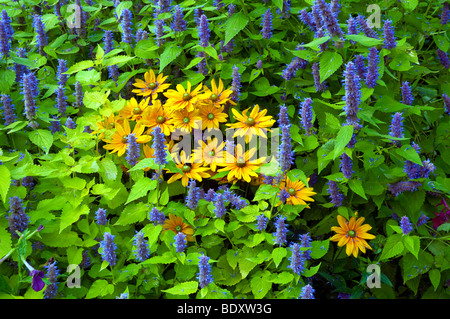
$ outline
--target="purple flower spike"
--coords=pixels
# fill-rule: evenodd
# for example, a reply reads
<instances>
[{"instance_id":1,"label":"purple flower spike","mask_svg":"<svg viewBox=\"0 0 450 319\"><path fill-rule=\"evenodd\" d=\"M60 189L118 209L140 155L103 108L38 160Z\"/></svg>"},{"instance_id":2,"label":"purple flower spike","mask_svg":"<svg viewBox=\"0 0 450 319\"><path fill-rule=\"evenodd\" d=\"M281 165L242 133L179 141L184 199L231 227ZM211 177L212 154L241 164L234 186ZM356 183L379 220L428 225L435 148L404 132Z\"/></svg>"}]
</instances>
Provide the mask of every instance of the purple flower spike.
<instances>
[{"instance_id":1,"label":"purple flower spike","mask_svg":"<svg viewBox=\"0 0 450 319\"><path fill-rule=\"evenodd\" d=\"M395 38L394 29L392 25L391 26L392 21L390 20L386 20L384 23L383 27L384 41L384 48L389 49L389 50L395 48L397 44Z\"/></svg>"},{"instance_id":2,"label":"purple flower spike","mask_svg":"<svg viewBox=\"0 0 450 319\"><path fill-rule=\"evenodd\" d=\"M206 15L202 14L200 18L200 22L198 26L198 31L200 40L200 44L202 47L206 47L209 46L210 32L209 27L209 23L207 18Z\"/></svg>"},{"instance_id":3,"label":"purple flower spike","mask_svg":"<svg viewBox=\"0 0 450 319\"><path fill-rule=\"evenodd\" d=\"M268 10L263 14L262 21L261 26L262 24L262 30L261 32L264 39L270 39L272 36L272 14L270 11L270 9L266 9Z\"/></svg>"},{"instance_id":4,"label":"purple flower spike","mask_svg":"<svg viewBox=\"0 0 450 319\"><path fill-rule=\"evenodd\" d=\"M440 62L445 69L448 69L450 66L450 61L448 56L446 52L442 51L441 49L437 49L437 55Z\"/></svg>"},{"instance_id":5,"label":"purple flower spike","mask_svg":"<svg viewBox=\"0 0 450 319\"><path fill-rule=\"evenodd\" d=\"M375 47L371 47L369 50L368 61L368 69L366 77L366 83L367 87L371 88L375 87L379 76L378 69L379 56L378 51Z\"/></svg>"}]
</instances>

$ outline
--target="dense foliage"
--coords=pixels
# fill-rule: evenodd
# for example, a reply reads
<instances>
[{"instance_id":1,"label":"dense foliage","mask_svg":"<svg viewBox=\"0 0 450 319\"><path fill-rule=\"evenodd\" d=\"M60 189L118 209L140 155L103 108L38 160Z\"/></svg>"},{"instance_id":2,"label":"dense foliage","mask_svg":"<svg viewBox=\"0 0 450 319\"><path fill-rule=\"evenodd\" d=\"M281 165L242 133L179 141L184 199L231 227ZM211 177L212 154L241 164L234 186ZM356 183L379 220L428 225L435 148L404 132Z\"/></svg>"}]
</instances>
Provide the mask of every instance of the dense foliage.
<instances>
[{"instance_id":1,"label":"dense foliage","mask_svg":"<svg viewBox=\"0 0 450 319\"><path fill-rule=\"evenodd\" d=\"M0 21L0 106L0 297L5 298L318 298L449 298L450 272L450 178L450 162L449 5L446 1L387 0L371 2L326 0L280 1L172 1L42 0L4 1Z\"/></svg>"}]
</instances>

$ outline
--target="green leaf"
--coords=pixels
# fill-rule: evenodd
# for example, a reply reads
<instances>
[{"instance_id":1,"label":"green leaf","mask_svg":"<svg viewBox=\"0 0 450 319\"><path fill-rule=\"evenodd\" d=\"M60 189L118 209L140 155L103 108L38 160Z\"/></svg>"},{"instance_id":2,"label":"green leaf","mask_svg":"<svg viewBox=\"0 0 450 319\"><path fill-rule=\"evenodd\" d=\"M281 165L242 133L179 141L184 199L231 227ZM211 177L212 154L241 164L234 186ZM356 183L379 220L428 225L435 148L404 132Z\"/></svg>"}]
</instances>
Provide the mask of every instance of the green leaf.
<instances>
[{"instance_id":1,"label":"green leaf","mask_svg":"<svg viewBox=\"0 0 450 319\"><path fill-rule=\"evenodd\" d=\"M400 148L396 148L395 150L396 154L397 154L407 160L422 166L422 162L419 155L415 149L412 146L408 145L402 145L402 147Z\"/></svg>"},{"instance_id":2,"label":"green leaf","mask_svg":"<svg viewBox=\"0 0 450 319\"><path fill-rule=\"evenodd\" d=\"M224 46L228 44L228 42L236 36L239 32L245 28L249 21L249 19L244 13L240 12L236 13L235 13L228 19L227 20L225 24L225 35Z\"/></svg>"},{"instance_id":3,"label":"green leaf","mask_svg":"<svg viewBox=\"0 0 450 319\"><path fill-rule=\"evenodd\" d=\"M351 190L360 196L367 200L367 196L366 196L362 185L362 181L359 179L352 179L348 181L348 184Z\"/></svg>"},{"instance_id":4,"label":"green leaf","mask_svg":"<svg viewBox=\"0 0 450 319\"><path fill-rule=\"evenodd\" d=\"M341 127L336 138L335 142L333 160L334 160L339 156L341 155L343 151L350 141L353 135L354 127L351 125L346 125Z\"/></svg>"},{"instance_id":5,"label":"green leaf","mask_svg":"<svg viewBox=\"0 0 450 319\"><path fill-rule=\"evenodd\" d=\"M265 271L262 276L255 276L251 279L250 284L251 289L255 299L262 299L269 291L272 287L272 282L268 280L270 273L271 272Z\"/></svg>"},{"instance_id":6,"label":"green leaf","mask_svg":"<svg viewBox=\"0 0 450 319\"><path fill-rule=\"evenodd\" d=\"M400 1L403 7L407 10L412 11L418 6L419 0L402 0Z\"/></svg>"},{"instance_id":7,"label":"green leaf","mask_svg":"<svg viewBox=\"0 0 450 319\"><path fill-rule=\"evenodd\" d=\"M164 68L177 58L181 53L183 50L182 48L173 44L174 45L168 46L167 46L162 54L161 53L160 60L160 66L159 73L163 72Z\"/></svg>"},{"instance_id":8,"label":"green leaf","mask_svg":"<svg viewBox=\"0 0 450 319\"><path fill-rule=\"evenodd\" d=\"M304 271L302 275L305 277L311 277L315 275L318 271L320 267L321 263L318 264L318 265L311 267L308 269Z\"/></svg>"},{"instance_id":9,"label":"green leaf","mask_svg":"<svg viewBox=\"0 0 450 319\"><path fill-rule=\"evenodd\" d=\"M327 51L321 56L320 61L320 66L319 70L320 76L320 80L321 84L323 82L329 77L337 71L342 64L343 62L342 56L339 53L335 52Z\"/></svg>"},{"instance_id":10,"label":"green leaf","mask_svg":"<svg viewBox=\"0 0 450 319\"><path fill-rule=\"evenodd\" d=\"M216 60L220 60L219 59L216 49L212 46L211 45L209 46L204 48L204 52L208 55Z\"/></svg>"},{"instance_id":11,"label":"green leaf","mask_svg":"<svg viewBox=\"0 0 450 319\"><path fill-rule=\"evenodd\" d=\"M159 167L159 165L155 163L154 158L144 158L143 160L139 161L136 165L129 169L130 173L131 171L135 171L142 170L147 168L154 169L158 169Z\"/></svg>"},{"instance_id":12,"label":"green leaf","mask_svg":"<svg viewBox=\"0 0 450 319\"><path fill-rule=\"evenodd\" d=\"M10 251L12 243L11 234L9 231L4 228L0 228L0 244L1 242L0 249L0 259L6 255Z\"/></svg>"},{"instance_id":13,"label":"green leaf","mask_svg":"<svg viewBox=\"0 0 450 319\"><path fill-rule=\"evenodd\" d=\"M144 177L138 181L132 186L131 191L125 205L132 201L133 201L146 195L147 195L148 191L156 189L156 188L158 181L150 179L151 178Z\"/></svg>"},{"instance_id":14,"label":"green leaf","mask_svg":"<svg viewBox=\"0 0 450 319\"><path fill-rule=\"evenodd\" d=\"M5 93L9 93L10 91L11 86L15 83L15 72L11 70L0 70L0 92Z\"/></svg>"},{"instance_id":15,"label":"green leaf","mask_svg":"<svg viewBox=\"0 0 450 319\"><path fill-rule=\"evenodd\" d=\"M0 192L2 199L3 203L6 204L7 202L7 197L6 199L11 183L11 175L9 169L4 165L0 165Z\"/></svg>"},{"instance_id":16,"label":"green leaf","mask_svg":"<svg viewBox=\"0 0 450 319\"><path fill-rule=\"evenodd\" d=\"M393 235L389 236L386 242L381 255L380 260L388 259L394 257L395 257L403 253L404 247L403 243L402 242L402 235L400 234L395 234Z\"/></svg>"},{"instance_id":17,"label":"green leaf","mask_svg":"<svg viewBox=\"0 0 450 319\"><path fill-rule=\"evenodd\" d=\"M322 241L313 241L311 244L311 258L315 259L319 259L323 257L328 251L330 242L329 240L326 240Z\"/></svg>"},{"instance_id":18,"label":"green leaf","mask_svg":"<svg viewBox=\"0 0 450 319\"><path fill-rule=\"evenodd\" d=\"M286 248L282 247L276 247L272 252L272 258L274 262L276 267L280 264L283 258L287 255L287 251Z\"/></svg>"},{"instance_id":19,"label":"green leaf","mask_svg":"<svg viewBox=\"0 0 450 319\"><path fill-rule=\"evenodd\" d=\"M174 286L174 287L168 289L162 290L164 292L175 295L188 295L197 292L198 288L198 281L187 281Z\"/></svg>"},{"instance_id":20,"label":"green leaf","mask_svg":"<svg viewBox=\"0 0 450 319\"><path fill-rule=\"evenodd\" d=\"M79 62L70 67L67 71L62 74L69 74L69 75L77 72L94 66L94 62L90 60L86 60Z\"/></svg>"},{"instance_id":21,"label":"green leaf","mask_svg":"<svg viewBox=\"0 0 450 319\"><path fill-rule=\"evenodd\" d=\"M114 293L114 285L107 283L109 282L103 279L100 279L93 282L85 298L87 299L91 299L104 296L110 294Z\"/></svg>"},{"instance_id":22,"label":"green leaf","mask_svg":"<svg viewBox=\"0 0 450 319\"><path fill-rule=\"evenodd\" d=\"M124 55L120 55L113 57L103 61L103 66L105 66L105 67L114 65L128 62L134 59L136 57L131 57Z\"/></svg>"},{"instance_id":23,"label":"green leaf","mask_svg":"<svg viewBox=\"0 0 450 319\"><path fill-rule=\"evenodd\" d=\"M134 52L137 57L144 59L150 59L158 57L158 55L156 51L158 48L157 44L153 41L153 40L150 39L146 40L142 40L137 43Z\"/></svg>"},{"instance_id":24,"label":"green leaf","mask_svg":"<svg viewBox=\"0 0 450 319\"><path fill-rule=\"evenodd\" d=\"M131 204L132 205L127 205L120 215L120 216L115 225L127 225L132 224L143 221L144 220L148 217L148 213L149 209L147 206L142 203L139 203L135 205Z\"/></svg>"},{"instance_id":25,"label":"green leaf","mask_svg":"<svg viewBox=\"0 0 450 319\"><path fill-rule=\"evenodd\" d=\"M331 39L331 37L330 36L326 36L324 37L318 38L306 44L300 46L304 47L308 47L316 51L318 51L320 50L319 46L324 43Z\"/></svg>"},{"instance_id":26,"label":"green leaf","mask_svg":"<svg viewBox=\"0 0 450 319\"><path fill-rule=\"evenodd\" d=\"M39 147L40 147L47 155L53 143L53 136L51 132L47 130L39 129L28 133L28 138L29 136L30 141Z\"/></svg>"},{"instance_id":27,"label":"green leaf","mask_svg":"<svg viewBox=\"0 0 450 319\"><path fill-rule=\"evenodd\" d=\"M432 284L434 288L434 290L435 292L438 288L440 283L441 277L441 272L437 269L433 269L429 271L429 277Z\"/></svg>"},{"instance_id":28,"label":"green leaf","mask_svg":"<svg viewBox=\"0 0 450 319\"><path fill-rule=\"evenodd\" d=\"M59 232L61 233L64 229L78 221L81 215L85 215L89 214L89 208L87 205L83 205L75 207L74 208L71 204L67 203L63 208L60 219L60 228Z\"/></svg>"},{"instance_id":29,"label":"green leaf","mask_svg":"<svg viewBox=\"0 0 450 319\"><path fill-rule=\"evenodd\" d=\"M377 39L365 36L366 35L356 34L348 34L344 36L346 37L345 38L349 40L352 40L361 44L365 46L370 47L378 45L382 43L382 40Z\"/></svg>"},{"instance_id":30,"label":"green leaf","mask_svg":"<svg viewBox=\"0 0 450 319\"><path fill-rule=\"evenodd\" d=\"M418 254L420 249L420 238L417 236L404 236L403 239L403 243L406 248L417 258L418 258Z\"/></svg>"}]
</instances>

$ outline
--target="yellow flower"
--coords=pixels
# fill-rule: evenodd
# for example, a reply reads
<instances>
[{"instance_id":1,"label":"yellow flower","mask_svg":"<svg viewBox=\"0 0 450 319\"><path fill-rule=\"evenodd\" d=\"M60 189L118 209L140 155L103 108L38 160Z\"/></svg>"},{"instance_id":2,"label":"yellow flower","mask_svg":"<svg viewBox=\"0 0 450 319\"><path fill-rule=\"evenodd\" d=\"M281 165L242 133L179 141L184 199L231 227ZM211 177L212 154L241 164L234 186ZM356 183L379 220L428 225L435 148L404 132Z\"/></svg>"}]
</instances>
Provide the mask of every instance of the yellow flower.
<instances>
[{"instance_id":1,"label":"yellow flower","mask_svg":"<svg viewBox=\"0 0 450 319\"><path fill-rule=\"evenodd\" d=\"M183 150L178 157L177 155L174 159L176 165L182 172L177 172L166 182L169 184L181 178L182 185L187 188L189 180L194 179L201 182L203 178L207 178L211 175L207 172L210 168L202 166L202 163L191 163L190 155L188 158ZM172 172L168 169L169 172L174 173Z\"/></svg>"},{"instance_id":2,"label":"yellow flower","mask_svg":"<svg viewBox=\"0 0 450 319\"><path fill-rule=\"evenodd\" d=\"M228 102L233 105L236 105L236 103L230 99L230 95L234 92L230 89L228 89L224 90L224 88L223 83L221 79L219 79L219 85L217 86L214 79L211 80L211 85L212 89L211 90L206 86L204 86L205 92L205 93L200 95L199 98L201 100L205 100L205 102L211 103L216 107L220 107L224 104Z\"/></svg>"},{"instance_id":3,"label":"yellow flower","mask_svg":"<svg viewBox=\"0 0 450 319\"><path fill-rule=\"evenodd\" d=\"M339 247L346 245L346 253L349 257L352 253L354 257L358 257L359 249L362 253L366 253L366 248L372 249L366 241L366 240L370 240L375 238L375 236L371 234L367 233L372 227L368 224L363 225L364 217L360 217L356 220L355 216L351 217L349 222L342 216L338 214L337 219L340 227L335 226L331 227L332 232L333 231L337 233L329 239L332 241L337 241Z\"/></svg>"},{"instance_id":4,"label":"yellow flower","mask_svg":"<svg viewBox=\"0 0 450 319\"><path fill-rule=\"evenodd\" d=\"M201 129L200 124L201 118L198 114L198 110L188 111L184 109L185 110L179 110L172 113L172 117L171 122L174 126L174 130L177 129L184 131L192 132L193 129Z\"/></svg>"},{"instance_id":5,"label":"yellow flower","mask_svg":"<svg viewBox=\"0 0 450 319\"><path fill-rule=\"evenodd\" d=\"M224 106L215 107L213 103L209 102L210 103L204 103L199 106L199 115L202 121L202 130L207 129L214 129L214 128L218 129L221 122L226 122L228 116L225 112L223 114Z\"/></svg>"},{"instance_id":6,"label":"yellow flower","mask_svg":"<svg viewBox=\"0 0 450 319\"><path fill-rule=\"evenodd\" d=\"M139 104L135 98L131 98L126 104L124 108L123 109L119 111L119 116L120 115L130 120L137 121L141 120L142 116L142 115L147 108L148 108L150 99L146 98L142 99Z\"/></svg>"},{"instance_id":7,"label":"yellow flower","mask_svg":"<svg viewBox=\"0 0 450 319\"><path fill-rule=\"evenodd\" d=\"M99 134L98 139L102 140L105 136L105 131L108 130L114 129L117 122L118 123L123 122L123 118L121 116L117 116L112 113L107 117L103 117L103 118L101 122L96 123L97 127L98 128L91 133L92 134Z\"/></svg>"},{"instance_id":8,"label":"yellow flower","mask_svg":"<svg viewBox=\"0 0 450 319\"><path fill-rule=\"evenodd\" d=\"M209 165L212 171L216 171L216 164L224 162L224 154L223 150L224 150L225 143L223 142L219 144L218 140L219 139L215 138L207 144L202 140L199 141L199 147L195 149L193 157L195 162L202 162L206 165Z\"/></svg>"},{"instance_id":9,"label":"yellow flower","mask_svg":"<svg viewBox=\"0 0 450 319\"><path fill-rule=\"evenodd\" d=\"M193 227L183 222L183 220L181 217L173 215L174 214L169 213L169 219L166 219L163 225L163 232L170 230L177 234L181 232L186 235L186 240L191 242L195 240L193 236L194 232Z\"/></svg>"},{"instance_id":10,"label":"yellow flower","mask_svg":"<svg viewBox=\"0 0 450 319\"><path fill-rule=\"evenodd\" d=\"M156 100L158 92L162 92L168 88L171 84L164 83L168 76L164 76L163 74L159 74L155 79L155 74L153 70L150 70L144 74L145 81L140 80L142 79L137 79L133 86L139 88L132 90L133 93L137 93L138 96L143 96L145 97L150 96Z\"/></svg>"},{"instance_id":11,"label":"yellow flower","mask_svg":"<svg viewBox=\"0 0 450 319\"><path fill-rule=\"evenodd\" d=\"M302 181L298 180L294 182L289 179L287 176L286 179L280 183L280 190L284 189L290 195L286 200L286 204L295 205L309 205L305 202L315 202L310 196L318 194L314 192L312 187L308 188L306 186ZM282 204L280 202L278 205ZM307 180L309 181L309 177Z\"/></svg>"},{"instance_id":12,"label":"yellow flower","mask_svg":"<svg viewBox=\"0 0 450 319\"><path fill-rule=\"evenodd\" d=\"M217 170L217 172L228 172L227 176L228 182L232 182L234 183L238 180L244 180L250 184L252 177L258 177L258 174L255 172L260 165L263 159L256 160L254 156L256 152L256 148L253 148L248 151L244 153L243 147L239 143L235 149L235 156L227 152L224 163L218 163L219 166L225 166L222 168Z\"/></svg>"},{"instance_id":13,"label":"yellow flower","mask_svg":"<svg viewBox=\"0 0 450 319\"><path fill-rule=\"evenodd\" d=\"M113 153L117 152L119 157L125 153L127 146L127 138L131 131L129 121L125 119L122 125L116 122L115 126L116 132L112 136L112 140L106 139L102 140L108 144L102 146L106 149L112 151L109 153ZM137 123L134 128L132 133L135 135L137 143L143 144L149 142L152 136L144 135L143 134L145 127Z\"/></svg>"},{"instance_id":14,"label":"yellow flower","mask_svg":"<svg viewBox=\"0 0 450 319\"><path fill-rule=\"evenodd\" d=\"M174 129L173 122L170 118L172 114L166 108L162 106L160 100L154 100L153 105L149 106L143 114L140 123L148 127L146 134L150 134L156 126L160 126L162 132L168 137Z\"/></svg>"},{"instance_id":15,"label":"yellow flower","mask_svg":"<svg viewBox=\"0 0 450 319\"><path fill-rule=\"evenodd\" d=\"M250 140L255 136L267 137L265 132L270 131L268 128L272 127L275 121L271 116L266 116L267 108L259 112L259 106L257 103L252 110L248 116L247 113L250 108L244 110L241 115L237 110L233 108L232 111L235 118L238 122L227 125L238 130L234 133L234 137L239 136L245 136L246 143Z\"/></svg>"},{"instance_id":16,"label":"yellow flower","mask_svg":"<svg viewBox=\"0 0 450 319\"><path fill-rule=\"evenodd\" d=\"M195 104L197 101L198 95L202 87L202 84L198 85L194 90L191 90L191 83L187 80L187 90L181 84L177 84L176 90L171 89L164 93L163 92L164 96L168 98L165 104L170 110L174 111L179 110L183 110L191 112L195 109Z\"/></svg>"}]
</instances>

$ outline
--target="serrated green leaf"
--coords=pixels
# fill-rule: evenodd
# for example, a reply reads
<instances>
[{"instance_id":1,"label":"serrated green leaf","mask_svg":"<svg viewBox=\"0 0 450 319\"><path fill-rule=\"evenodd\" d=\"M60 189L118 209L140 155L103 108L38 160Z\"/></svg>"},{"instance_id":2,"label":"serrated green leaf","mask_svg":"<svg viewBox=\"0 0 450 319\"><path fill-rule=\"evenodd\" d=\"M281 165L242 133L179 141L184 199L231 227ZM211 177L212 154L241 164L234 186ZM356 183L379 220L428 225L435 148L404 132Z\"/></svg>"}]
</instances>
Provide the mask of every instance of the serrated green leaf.
<instances>
[{"instance_id":1,"label":"serrated green leaf","mask_svg":"<svg viewBox=\"0 0 450 319\"><path fill-rule=\"evenodd\" d=\"M161 53L160 60L160 64L159 73L162 73L165 67L175 60L181 53L184 50L180 47L175 45L170 45L172 46L167 46L162 54Z\"/></svg>"},{"instance_id":2,"label":"serrated green leaf","mask_svg":"<svg viewBox=\"0 0 450 319\"><path fill-rule=\"evenodd\" d=\"M280 264L283 258L287 255L287 251L286 248L282 247L276 247L272 252L272 258L274 262L276 267Z\"/></svg>"},{"instance_id":3,"label":"serrated green leaf","mask_svg":"<svg viewBox=\"0 0 450 319\"><path fill-rule=\"evenodd\" d=\"M156 189L156 188L158 181L150 179L151 178L144 177L138 181L132 186L131 191L127 200L125 204L127 204L132 201L142 197L146 195L148 191Z\"/></svg>"},{"instance_id":4,"label":"serrated green leaf","mask_svg":"<svg viewBox=\"0 0 450 319\"><path fill-rule=\"evenodd\" d=\"M11 175L9 170L6 166L2 165L0 165L0 192L3 203L6 204L7 202L7 197L6 199L11 183Z\"/></svg>"},{"instance_id":5,"label":"serrated green leaf","mask_svg":"<svg viewBox=\"0 0 450 319\"><path fill-rule=\"evenodd\" d=\"M362 185L362 181L359 179L352 179L348 181L348 184L351 190L363 198L367 200L367 195L366 197L364 189Z\"/></svg>"},{"instance_id":6,"label":"serrated green leaf","mask_svg":"<svg viewBox=\"0 0 450 319\"><path fill-rule=\"evenodd\" d=\"M239 32L245 28L249 21L249 19L245 14L241 12L236 12L238 13L234 13L229 19L228 18L225 24L225 35L224 46L228 44L228 42L232 40Z\"/></svg>"},{"instance_id":7,"label":"serrated green leaf","mask_svg":"<svg viewBox=\"0 0 450 319\"><path fill-rule=\"evenodd\" d=\"M103 279L99 279L99 280L94 281L89 290L85 298L90 299L104 296L110 294L114 293L114 285L107 283L109 282Z\"/></svg>"},{"instance_id":8,"label":"serrated green leaf","mask_svg":"<svg viewBox=\"0 0 450 319\"><path fill-rule=\"evenodd\" d=\"M382 43L382 40L377 39L365 36L366 35L358 34L348 34L344 36L346 37L345 38L349 40L352 40L361 44L365 46L370 47L378 45Z\"/></svg>"},{"instance_id":9,"label":"serrated green leaf","mask_svg":"<svg viewBox=\"0 0 450 319\"><path fill-rule=\"evenodd\" d=\"M136 57L131 57L124 55L120 55L107 59L103 61L103 66L105 66L105 67L119 64L128 62L134 59Z\"/></svg>"},{"instance_id":10,"label":"serrated green leaf","mask_svg":"<svg viewBox=\"0 0 450 319\"><path fill-rule=\"evenodd\" d=\"M250 284L251 289L255 299L262 299L269 291L272 287L272 282L268 280L269 275L270 277L270 272L266 271L261 275L263 276L256 276L251 279Z\"/></svg>"},{"instance_id":11,"label":"serrated green leaf","mask_svg":"<svg viewBox=\"0 0 450 319\"><path fill-rule=\"evenodd\" d=\"M87 205L83 205L75 207L74 208L71 204L67 203L63 208L60 219L60 229L59 231L60 233L66 228L79 220L80 216L89 214L89 208Z\"/></svg>"},{"instance_id":12,"label":"serrated green leaf","mask_svg":"<svg viewBox=\"0 0 450 319\"><path fill-rule=\"evenodd\" d=\"M417 236L404 236L403 239L403 243L406 248L417 258L418 258L418 254L420 249L420 238Z\"/></svg>"},{"instance_id":13,"label":"serrated green leaf","mask_svg":"<svg viewBox=\"0 0 450 319\"><path fill-rule=\"evenodd\" d=\"M429 275L430 281L432 284L434 288L434 292L435 291L439 288L439 284L441 279L441 272L437 269L433 269L429 271Z\"/></svg>"},{"instance_id":14,"label":"serrated green leaf","mask_svg":"<svg viewBox=\"0 0 450 319\"><path fill-rule=\"evenodd\" d=\"M94 62L90 60L85 60L77 63L72 66L65 72L62 74L67 74L69 75L77 72L94 66Z\"/></svg>"},{"instance_id":15,"label":"serrated green leaf","mask_svg":"<svg viewBox=\"0 0 450 319\"><path fill-rule=\"evenodd\" d=\"M174 286L174 287L167 289L161 291L168 293L175 295L188 295L197 292L198 288L198 281L187 281Z\"/></svg>"},{"instance_id":16,"label":"serrated green leaf","mask_svg":"<svg viewBox=\"0 0 450 319\"><path fill-rule=\"evenodd\" d=\"M351 125L343 125L339 131L335 141L334 150L333 160L335 159L342 154L343 151L350 141L353 135L354 127Z\"/></svg>"},{"instance_id":17,"label":"serrated green leaf","mask_svg":"<svg viewBox=\"0 0 450 319\"><path fill-rule=\"evenodd\" d=\"M342 56L339 53L335 52L327 51L321 56L320 61L320 69L319 67L320 80L321 84L323 82L329 77L336 72L342 64L343 62Z\"/></svg>"},{"instance_id":18,"label":"serrated green leaf","mask_svg":"<svg viewBox=\"0 0 450 319\"><path fill-rule=\"evenodd\" d=\"M48 153L53 143L53 136L51 132L47 130L39 129L28 133L28 136L31 142L38 146L40 148L46 153Z\"/></svg>"},{"instance_id":19,"label":"serrated green leaf","mask_svg":"<svg viewBox=\"0 0 450 319\"><path fill-rule=\"evenodd\" d=\"M402 242L402 235L398 234L394 234L389 237L388 238L385 244L381 255L380 260L388 259L394 257L395 257L403 253L404 247L403 243Z\"/></svg>"},{"instance_id":20,"label":"serrated green leaf","mask_svg":"<svg viewBox=\"0 0 450 319\"><path fill-rule=\"evenodd\" d=\"M157 57L158 55L156 51L158 49L158 45L151 39L147 39L149 40L142 40L137 43L134 52L137 57L144 59L151 59Z\"/></svg>"},{"instance_id":21,"label":"serrated green leaf","mask_svg":"<svg viewBox=\"0 0 450 319\"><path fill-rule=\"evenodd\" d=\"M311 244L311 258L315 259L319 259L321 258L328 252L330 240L325 240L323 241L313 241Z\"/></svg>"}]
</instances>

